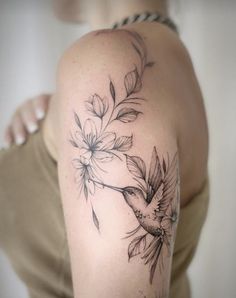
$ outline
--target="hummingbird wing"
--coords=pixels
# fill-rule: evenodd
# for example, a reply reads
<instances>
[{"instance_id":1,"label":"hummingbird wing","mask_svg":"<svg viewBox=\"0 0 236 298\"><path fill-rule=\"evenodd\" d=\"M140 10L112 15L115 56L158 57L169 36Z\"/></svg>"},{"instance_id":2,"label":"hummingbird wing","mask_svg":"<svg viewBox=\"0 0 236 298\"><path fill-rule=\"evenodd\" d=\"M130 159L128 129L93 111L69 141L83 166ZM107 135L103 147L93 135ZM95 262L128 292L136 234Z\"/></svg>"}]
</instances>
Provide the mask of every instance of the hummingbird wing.
<instances>
[{"instance_id":1,"label":"hummingbird wing","mask_svg":"<svg viewBox=\"0 0 236 298\"><path fill-rule=\"evenodd\" d=\"M176 189L176 185L178 181L177 169L177 153L176 153L173 158L165 173L160 185L148 206L148 208L149 208L158 212L163 213L163 216L164 215L169 205L174 197Z\"/></svg>"},{"instance_id":2,"label":"hummingbird wing","mask_svg":"<svg viewBox=\"0 0 236 298\"><path fill-rule=\"evenodd\" d=\"M162 179L162 173L160 160L157 153L156 147L153 148L153 149L150 166L148 178L148 186L147 195L146 199L149 204L157 191L160 186Z\"/></svg>"}]
</instances>

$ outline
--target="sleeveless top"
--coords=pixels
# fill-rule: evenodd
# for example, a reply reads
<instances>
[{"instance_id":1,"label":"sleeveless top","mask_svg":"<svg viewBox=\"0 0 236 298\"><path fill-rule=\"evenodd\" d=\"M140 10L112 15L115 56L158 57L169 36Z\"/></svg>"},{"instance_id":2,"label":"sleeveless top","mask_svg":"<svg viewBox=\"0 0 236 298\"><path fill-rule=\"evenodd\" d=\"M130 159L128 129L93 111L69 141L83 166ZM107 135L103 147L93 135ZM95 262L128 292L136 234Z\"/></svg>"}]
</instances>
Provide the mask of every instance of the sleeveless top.
<instances>
[{"instance_id":1,"label":"sleeveless top","mask_svg":"<svg viewBox=\"0 0 236 298\"><path fill-rule=\"evenodd\" d=\"M26 144L20 147L14 147L0 152L0 248L4 250L17 274L26 286L31 298L73 298L72 281L68 246L57 175L57 163L50 157L43 140L41 131L31 136ZM185 207L180 209L180 217L177 232L173 257L172 266L170 292L170 298L187 298L191 297L189 283L186 271L195 253L201 232L207 213L209 197L209 184L207 178L201 191L193 197Z\"/></svg>"}]
</instances>

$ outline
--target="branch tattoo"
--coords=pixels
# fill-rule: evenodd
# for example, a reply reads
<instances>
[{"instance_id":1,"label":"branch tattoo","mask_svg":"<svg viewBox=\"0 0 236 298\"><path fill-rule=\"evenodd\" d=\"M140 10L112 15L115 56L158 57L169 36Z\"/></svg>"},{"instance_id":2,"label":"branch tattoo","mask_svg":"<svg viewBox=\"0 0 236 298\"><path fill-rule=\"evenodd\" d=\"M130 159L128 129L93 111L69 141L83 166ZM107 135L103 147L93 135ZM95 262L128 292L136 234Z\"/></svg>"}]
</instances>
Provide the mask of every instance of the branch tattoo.
<instances>
[{"instance_id":1,"label":"branch tattoo","mask_svg":"<svg viewBox=\"0 0 236 298\"><path fill-rule=\"evenodd\" d=\"M178 177L178 159L177 152L170 160L169 153L165 158L159 156L155 146L152 151L149 170L141 157L128 155L127 153L133 145L133 135L125 136L120 136L115 132L110 130L111 124L116 121L122 122L124 125L131 122L135 122L142 113L141 105L146 99L139 95L142 88L144 74L147 68L153 67L154 63L147 60L147 50L143 39L137 32L120 29L111 32L122 31L129 35L132 48L139 57L140 65L136 65L124 76L125 98L117 98L116 89L110 78L108 87L109 99L98 94L92 95L86 102L86 110L90 115L82 125L78 114L74 112L74 119L78 129L70 135L70 144L78 149L78 157L71 162L76 170L76 181L80 192L84 193L86 200L95 194L97 187L108 188L121 193L125 201L133 211L138 223L138 227L127 234L126 238L133 238L128 247L128 260L139 255L144 262L150 266L150 283L152 283L157 264L159 261L161 270L163 261L161 252L165 249L169 257L171 253L171 240L173 236L178 218L179 182ZM102 165L117 158L122 162L124 157L127 168L138 186L129 186L122 188L106 184L101 177L104 170ZM92 219L96 227L100 232L100 223L91 202ZM95 122L96 117L99 122Z\"/></svg>"}]
</instances>

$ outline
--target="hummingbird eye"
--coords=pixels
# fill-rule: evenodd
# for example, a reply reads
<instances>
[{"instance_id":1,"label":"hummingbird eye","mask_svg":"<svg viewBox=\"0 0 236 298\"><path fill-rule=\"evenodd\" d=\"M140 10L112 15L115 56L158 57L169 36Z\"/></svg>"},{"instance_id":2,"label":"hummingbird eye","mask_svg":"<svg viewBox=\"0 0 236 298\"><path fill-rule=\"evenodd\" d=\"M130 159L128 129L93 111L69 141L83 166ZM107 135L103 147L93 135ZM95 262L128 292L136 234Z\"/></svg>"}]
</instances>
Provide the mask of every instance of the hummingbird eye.
<instances>
[{"instance_id":1,"label":"hummingbird eye","mask_svg":"<svg viewBox=\"0 0 236 298\"><path fill-rule=\"evenodd\" d=\"M127 190L127 193L130 195L134 195L134 191L130 190Z\"/></svg>"}]
</instances>

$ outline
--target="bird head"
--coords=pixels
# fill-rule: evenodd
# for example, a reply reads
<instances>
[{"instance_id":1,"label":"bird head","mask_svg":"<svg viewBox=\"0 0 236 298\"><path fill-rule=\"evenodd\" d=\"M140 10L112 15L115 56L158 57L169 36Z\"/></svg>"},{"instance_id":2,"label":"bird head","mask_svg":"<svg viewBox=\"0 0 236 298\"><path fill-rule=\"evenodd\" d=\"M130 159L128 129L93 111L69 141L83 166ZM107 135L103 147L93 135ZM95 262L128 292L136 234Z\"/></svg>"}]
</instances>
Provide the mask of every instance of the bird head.
<instances>
[{"instance_id":1,"label":"bird head","mask_svg":"<svg viewBox=\"0 0 236 298\"><path fill-rule=\"evenodd\" d=\"M103 186L119 192L122 193L123 196L125 200L130 207L136 207L138 202L143 202L145 201L144 196L142 190L138 188L133 186L129 186L122 188L105 184L103 184Z\"/></svg>"},{"instance_id":2,"label":"bird head","mask_svg":"<svg viewBox=\"0 0 236 298\"><path fill-rule=\"evenodd\" d=\"M138 203L141 203L142 205L146 205L146 203L144 195L141 189L138 188L133 186L128 186L123 188L110 185L101 182L95 181L94 182L103 186L104 187L109 188L115 191L122 193L123 196L128 205L132 208L135 207L137 207Z\"/></svg>"},{"instance_id":3,"label":"bird head","mask_svg":"<svg viewBox=\"0 0 236 298\"><path fill-rule=\"evenodd\" d=\"M138 201L144 200L144 196L142 190L136 187L130 186L129 186L122 189L122 193L124 197L124 198L128 204L128 205L132 207L136 206Z\"/></svg>"}]
</instances>

